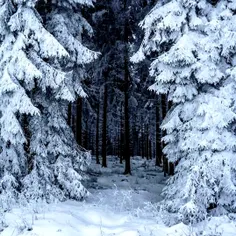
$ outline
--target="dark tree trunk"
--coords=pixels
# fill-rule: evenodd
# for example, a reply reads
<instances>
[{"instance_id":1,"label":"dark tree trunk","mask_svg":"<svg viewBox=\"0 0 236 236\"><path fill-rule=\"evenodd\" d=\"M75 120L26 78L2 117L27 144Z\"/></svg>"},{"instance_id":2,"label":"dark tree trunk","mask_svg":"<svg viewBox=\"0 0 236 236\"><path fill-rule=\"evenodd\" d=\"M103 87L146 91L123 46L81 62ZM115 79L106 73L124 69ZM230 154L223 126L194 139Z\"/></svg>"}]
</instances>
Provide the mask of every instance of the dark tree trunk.
<instances>
[{"instance_id":1,"label":"dark tree trunk","mask_svg":"<svg viewBox=\"0 0 236 236\"><path fill-rule=\"evenodd\" d=\"M125 129L124 136L125 134L124 141L124 153L125 165L125 169L124 174L131 174L130 154L130 135L129 116L129 97L128 93L129 85L129 81L128 66L128 62L126 58L125 65L125 100L124 107L125 125Z\"/></svg>"},{"instance_id":2,"label":"dark tree trunk","mask_svg":"<svg viewBox=\"0 0 236 236\"><path fill-rule=\"evenodd\" d=\"M142 124L142 128L141 133L142 131L141 136L141 152L143 160L145 157L145 144L144 146L145 141L144 138L145 140L144 129Z\"/></svg>"},{"instance_id":3,"label":"dark tree trunk","mask_svg":"<svg viewBox=\"0 0 236 236\"><path fill-rule=\"evenodd\" d=\"M149 160L149 128L147 123L146 128L146 154L145 155L147 160Z\"/></svg>"},{"instance_id":4,"label":"dark tree trunk","mask_svg":"<svg viewBox=\"0 0 236 236\"><path fill-rule=\"evenodd\" d=\"M72 124L71 120L72 116L72 106L71 101L68 106L67 122L67 123L71 128Z\"/></svg>"},{"instance_id":5,"label":"dark tree trunk","mask_svg":"<svg viewBox=\"0 0 236 236\"><path fill-rule=\"evenodd\" d=\"M32 169L33 171L34 163L34 156L31 152L30 148L31 142L30 144L31 138L31 133L29 127L29 122L26 114L23 114L21 120L24 133L26 140L26 142L24 144L24 150L26 154L27 160L27 167L28 165L27 173L31 173ZM6 144L10 146L11 145L10 141Z\"/></svg>"},{"instance_id":6,"label":"dark tree trunk","mask_svg":"<svg viewBox=\"0 0 236 236\"><path fill-rule=\"evenodd\" d=\"M118 148L117 148L119 141L118 135L116 135L115 141L113 145L113 154L112 155L117 157L118 155Z\"/></svg>"},{"instance_id":7,"label":"dark tree trunk","mask_svg":"<svg viewBox=\"0 0 236 236\"><path fill-rule=\"evenodd\" d=\"M107 76L105 73L104 78L105 76L104 93L103 110L103 119L102 136L102 167L107 167L107 103L108 97L107 80Z\"/></svg>"},{"instance_id":8,"label":"dark tree trunk","mask_svg":"<svg viewBox=\"0 0 236 236\"><path fill-rule=\"evenodd\" d=\"M89 125L88 132L88 145L87 149L92 151L92 154L96 153L94 151L94 138L93 133Z\"/></svg>"},{"instance_id":9,"label":"dark tree trunk","mask_svg":"<svg viewBox=\"0 0 236 236\"><path fill-rule=\"evenodd\" d=\"M174 163L170 162L169 165L169 175L174 175L174 167L175 169Z\"/></svg>"},{"instance_id":10,"label":"dark tree trunk","mask_svg":"<svg viewBox=\"0 0 236 236\"><path fill-rule=\"evenodd\" d=\"M121 159L120 146L120 128L118 129L119 131L118 137L117 150L117 154L119 161Z\"/></svg>"},{"instance_id":11,"label":"dark tree trunk","mask_svg":"<svg viewBox=\"0 0 236 236\"><path fill-rule=\"evenodd\" d=\"M162 112L162 114L163 120L166 116L168 107L167 99L166 95L161 95ZM165 177L168 173L168 159L164 153L163 154L163 167L164 175ZM166 131L163 131L163 135L165 136L166 135ZM165 147L165 143L163 141L163 148Z\"/></svg>"},{"instance_id":12,"label":"dark tree trunk","mask_svg":"<svg viewBox=\"0 0 236 236\"><path fill-rule=\"evenodd\" d=\"M76 112L76 140L79 145L82 145L82 108L83 102L82 98L78 98L77 100L76 109L77 107Z\"/></svg>"},{"instance_id":13,"label":"dark tree trunk","mask_svg":"<svg viewBox=\"0 0 236 236\"><path fill-rule=\"evenodd\" d=\"M98 103L97 108L97 113L96 128L96 163L99 164L100 164L99 155L99 119L100 115L99 117L100 110L100 106Z\"/></svg>"},{"instance_id":14,"label":"dark tree trunk","mask_svg":"<svg viewBox=\"0 0 236 236\"><path fill-rule=\"evenodd\" d=\"M124 174L131 174L131 170L130 157L130 150L129 143L130 145L129 135L129 119L128 102L128 94L126 91L125 96L125 136L124 153L125 165L125 169Z\"/></svg>"},{"instance_id":15,"label":"dark tree trunk","mask_svg":"<svg viewBox=\"0 0 236 236\"><path fill-rule=\"evenodd\" d=\"M135 126L131 125L131 130L132 134L131 138L130 143L132 147L132 149L130 151L130 155L133 156L134 156L135 150L135 141L136 143L135 138L135 134L134 127Z\"/></svg>"},{"instance_id":16,"label":"dark tree trunk","mask_svg":"<svg viewBox=\"0 0 236 236\"><path fill-rule=\"evenodd\" d=\"M124 153L125 165L125 169L124 174L131 174L130 152L130 133L129 114L129 70L128 59L128 55L127 48L125 54L126 52L124 63L125 63L124 67L125 71L124 76L125 76L124 80L125 84L124 99L125 97L124 108L124 118L125 122L124 127ZM126 28L128 27L126 22Z\"/></svg>"},{"instance_id":17,"label":"dark tree trunk","mask_svg":"<svg viewBox=\"0 0 236 236\"><path fill-rule=\"evenodd\" d=\"M88 134L89 133L88 126L88 119L85 119L85 123L84 138L84 147L85 149L89 149L88 144L89 144L89 140L87 139L89 139Z\"/></svg>"},{"instance_id":18,"label":"dark tree trunk","mask_svg":"<svg viewBox=\"0 0 236 236\"><path fill-rule=\"evenodd\" d=\"M124 117L125 121L124 128L125 128L124 135L125 135L124 140L124 153L125 165L125 169L124 174L131 174L130 152L130 133L129 114L129 90L130 82L129 63L128 47L129 39L128 33L129 29L129 25L127 13L128 8L127 4L127 0L124 0L124 16L126 17L125 21L124 30L124 41L125 45L124 58L124 95L125 99L124 106Z\"/></svg>"},{"instance_id":19,"label":"dark tree trunk","mask_svg":"<svg viewBox=\"0 0 236 236\"><path fill-rule=\"evenodd\" d=\"M72 130L75 136L76 132L76 122L75 115L72 114ZM72 111L72 113L73 113L73 112Z\"/></svg>"},{"instance_id":20,"label":"dark tree trunk","mask_svg":"<svg viewBox=\"0 0 236 236\"><path fill-rule=\"evenodd\" d=\"M161 102L159 102L156 106L156 166L161 166L163 153L162 153L161 136L161 128L160 128L162 116L161 118ZM160 100L160 97L158 97L158 100Z\"/></svg>"},{"instance_id":21,"label":"dark tree trunk","mask_svg":"<svg viewBox=\"0 0 236 236\"><path fill-rule=\"evenodd\" d=\"M168 168L169 172L169 175L174 175L175 165L174 163L170 162L169 165L169 170ZM168 110L167 111L171 109L172 105L172 103L170 100L168 103L168 109L167 107Z\"/></svg>"},{"instance_id":22,"label":"dark tree trunk","mask_svg":"<svg viewBox=\"0 0 236 236\"><path fill-rule=\"evenodd\" d=\"M120 164L124 163L123 162L124 156L124 138L123 127L122 112L122 107L121 107L120 122Z\"/></svg>"},{"instance_id":23,"label":"dark tree trunk","mask_svg":"<svg viewBox=\"0 0 236 236\"><path fill-rule=\"evenodd\" d=\"M152 143L150 139L149 140L149 159L152 159Z\"/></svg>"}]
</instances>

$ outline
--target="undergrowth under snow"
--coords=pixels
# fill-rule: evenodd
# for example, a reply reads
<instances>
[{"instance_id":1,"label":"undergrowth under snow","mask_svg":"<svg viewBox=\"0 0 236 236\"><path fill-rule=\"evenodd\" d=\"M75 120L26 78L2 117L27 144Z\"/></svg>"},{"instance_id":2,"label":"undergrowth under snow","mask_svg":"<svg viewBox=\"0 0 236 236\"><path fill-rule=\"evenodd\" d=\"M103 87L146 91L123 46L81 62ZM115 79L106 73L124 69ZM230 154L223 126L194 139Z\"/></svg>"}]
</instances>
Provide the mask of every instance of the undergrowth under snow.
<instances>
[{"instance_id":1,"label":"undergrowth under snow","mask_svg":"<svg viewBox=\"0 0 236 236\"><path fill-rule=\"evenodd\" d=\"M160 169L154 166L153 160L148 162L138 157L132 158L132 166L133 172L132 176L123 176L123 167L115 157L108 157L108 168L102 168L93 162L88 172L89 180L86 184L91 194L89 198L82 202L69 201L61 203L53 204L48 205L44 203L32 203L27 207L19 207L6 214L6 221L8 226L0 235L7 236L27 235L36 236L137 236L196 236L200 235L211 236L216 236L220 235L227 236L231 236L236 235L236 229L235 220L236 216L232 215L229 217L217 217L213 218L194 226L187 226L182 223L171 227L166 227L162 222L161 217L158 212L159 208L157 203L162 199L160 194L165 183L165 179Z\"/></svg>"}]
</instances>

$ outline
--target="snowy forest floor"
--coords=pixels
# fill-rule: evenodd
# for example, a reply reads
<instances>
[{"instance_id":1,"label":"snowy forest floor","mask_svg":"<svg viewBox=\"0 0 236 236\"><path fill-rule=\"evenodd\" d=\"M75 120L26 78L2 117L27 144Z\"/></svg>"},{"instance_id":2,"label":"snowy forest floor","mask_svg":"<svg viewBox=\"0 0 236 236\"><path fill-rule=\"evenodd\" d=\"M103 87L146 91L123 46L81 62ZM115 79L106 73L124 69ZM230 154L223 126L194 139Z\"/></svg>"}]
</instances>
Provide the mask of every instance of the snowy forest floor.
<instances>
[{"instance_id":1,"label":"snowy forest floor","mask_svg":"<svg viewBox=\"0 0 236 236\"><path fill-rule=\"evenodd\" d=\"M124 176L122 173L124 168L117 158L113 157L108 157L108 168L102 168L93 162L88 170L89 180L86 185L91 194L85 201L81 202L69 201L61 203L47 205L45 204L30 204L29 207L13 209L6 217L8 226L0 235L7 236L27 235L36 236L137 236L188 236L200 235L200 231L205 235L215 236L220 235L228 236L236 235L236 227L234 222L227 217L223 217L213 218L208 221L193 227L188 227L182 223L169 228L164 225L158 215L157 203L161 200L161 192L165 184L165 179L160 168L154 166L154 161L145 161L138 157L132 158L132 176Z\"/></svg>"}]
</instances>

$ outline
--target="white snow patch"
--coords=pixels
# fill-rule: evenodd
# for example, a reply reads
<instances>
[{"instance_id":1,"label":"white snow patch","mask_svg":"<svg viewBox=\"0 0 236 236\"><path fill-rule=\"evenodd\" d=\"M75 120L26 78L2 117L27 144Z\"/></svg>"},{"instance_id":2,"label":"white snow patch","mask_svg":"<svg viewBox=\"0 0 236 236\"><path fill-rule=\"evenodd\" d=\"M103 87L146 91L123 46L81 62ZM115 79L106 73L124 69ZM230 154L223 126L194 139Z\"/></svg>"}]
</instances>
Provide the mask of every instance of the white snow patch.
<instances>
[{"instance_id":1,"label":"white snow patch","mask_svg":"<svg viewBox=\"0 0 236 236\"><path fill-rule=\"evenodd\" d=\"M236 215L231 215L230 219L227 217L214 217L206 221L192 227L186 225L182 223L169 227L165 226L158 215L158 207L156 203L161 200L160 193L163 187L165 179L161 170L154 166L154 161L148 162L137 157L132 159L133 176L125 176L122 174L123 168L114 157L109 157L108 162L109 168L105 169L93 163L91 167L91 178L92 182L88 185L91 196L83 202L69 201L61 203L47 205L42 203L35 204L31 204L27 207L17 208L6 214L6 219L8 226L1 234L1 236L16 236L20 235L25 236L196 236L200 235L209 236L231 236L236 235L236 228L235 223Z\"/></svg>"}]
</instances>

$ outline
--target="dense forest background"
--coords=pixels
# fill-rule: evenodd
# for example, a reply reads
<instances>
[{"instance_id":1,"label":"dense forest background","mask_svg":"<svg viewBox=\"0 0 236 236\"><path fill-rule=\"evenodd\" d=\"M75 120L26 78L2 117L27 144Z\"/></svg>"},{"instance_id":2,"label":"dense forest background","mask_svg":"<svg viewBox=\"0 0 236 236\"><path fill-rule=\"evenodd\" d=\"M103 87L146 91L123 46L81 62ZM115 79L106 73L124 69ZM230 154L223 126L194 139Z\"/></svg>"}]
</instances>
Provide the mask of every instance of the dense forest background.
<instances>
[{"instance_id":1,"label":"dense forest background","mask_svg":"<svg viewBox=\"0 0 236 236\"><path fill-rule=\"evenodd\" d=\"M121 182L132 182L132 187L139 185L149 185L162 196L152 208L164 224L169 226L181 223L192 227L213 217L226 217L233 222L236 218L236 164L235 160L236 142L236 83L236 4L234 0L74 0L0 0L0 231L6 227L5 215L17 207L24 206L33 209L35 205L63 202L70 199L78 201L85 200L96 187L102 188L99 182L102 174L109 179L114 173ZM151 184L155 179L156 187ZM166 181L164 189L162 181Z\"/></svg>"},{"instance_id":2,"label":"dense forest background","mask_svg":"<svg viewBox=\"0 0 236 236\"><path fill-rule=\"evenodd\" d=\"M149 86L155 81L149 77L148 68L150 64L151 57L147 58L144 62L137 65L130 62L130 58L138 48L142 40L143 33L137 22L145 16L155 4L155 1L121 1L97 1L86 17L92 26L94 31L93 38L95 42L92 46L94 50L101 52L100 58L90 65L86 77L82 82L84 90L88 96L83 99L79 98L77 102L69 106L68 117L68 121L72 128L80 145L89 150L92 150L92 154L96 157L97 163L101 163L103 167L107 167L106 160L106 155L114 155L119 157L121 163L125 161L125 174L131 173L130 160L130 156L141 156L149 159L156 158L156 165L160 166L162 157L162 133L160 127L162 120L170 106L167 102L166 95L157 96L154 92L148 90ZM164 171L168 172L168 168Z\"/></svg>"}]
</instances>

